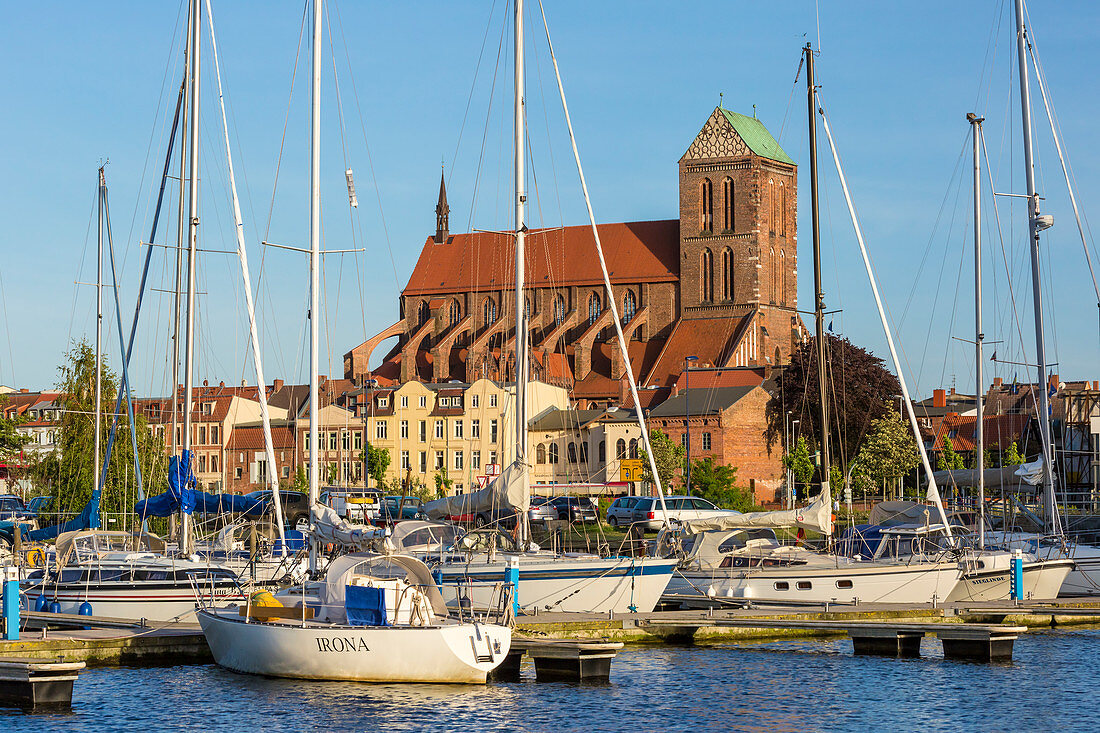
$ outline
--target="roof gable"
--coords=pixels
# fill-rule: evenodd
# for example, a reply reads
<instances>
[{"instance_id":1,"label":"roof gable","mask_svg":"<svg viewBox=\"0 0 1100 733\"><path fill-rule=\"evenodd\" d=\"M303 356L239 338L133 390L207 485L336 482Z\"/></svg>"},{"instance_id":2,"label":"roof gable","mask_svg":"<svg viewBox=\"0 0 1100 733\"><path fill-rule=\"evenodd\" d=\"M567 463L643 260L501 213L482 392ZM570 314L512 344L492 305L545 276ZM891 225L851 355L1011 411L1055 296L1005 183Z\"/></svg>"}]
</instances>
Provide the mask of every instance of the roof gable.
<instances>
[{"instance_id":1,"label":"roof gable","mask_svg":"<svg viewBox=\"0 0 1100 733\"><path fill-rule=\"evenodd\" d=\"M745 116L717 106L702 129L680 160L739 157L751 154L787 164L794 165L794 161L790 158L763 124L757 118Z\"/></svg>"}]
</instances>

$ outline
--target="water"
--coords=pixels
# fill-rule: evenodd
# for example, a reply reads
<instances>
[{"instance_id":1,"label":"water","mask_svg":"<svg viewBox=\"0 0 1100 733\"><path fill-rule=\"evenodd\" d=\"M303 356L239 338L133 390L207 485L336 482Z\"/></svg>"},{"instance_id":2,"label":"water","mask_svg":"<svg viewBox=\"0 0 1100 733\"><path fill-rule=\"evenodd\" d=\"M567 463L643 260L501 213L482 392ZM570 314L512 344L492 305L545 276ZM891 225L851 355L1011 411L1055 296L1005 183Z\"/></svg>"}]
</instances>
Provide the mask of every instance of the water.
<instances>
[{"instance_id":1,"label":"water","mask_svg":"<svg viewBox=\"0 0 1100 733\"><path fill-rule=\"evenodd\" d=\"M1100 684L1094 672L1100 662L1100 631L1032 632L1016 642L1015 661L1009 664L960 663L942 659L939 641L925 639L921 659L903 660L852 656L849 639L679 647L626 647L614 661L610 685L535 683L532 667L525 667L523 683L477 686L392 686L288 681L237 675L212 665L156 668L104 668L87 670L78 680L71 713L29 716L15 711L0 711L0 728L41 731L135 730L144 733L183 730L234 731L359 730L398 731L647 731L654 730L791 731L890 730L987 731L1094 729L1100 722Z\"/></svg>"}]
</instances>

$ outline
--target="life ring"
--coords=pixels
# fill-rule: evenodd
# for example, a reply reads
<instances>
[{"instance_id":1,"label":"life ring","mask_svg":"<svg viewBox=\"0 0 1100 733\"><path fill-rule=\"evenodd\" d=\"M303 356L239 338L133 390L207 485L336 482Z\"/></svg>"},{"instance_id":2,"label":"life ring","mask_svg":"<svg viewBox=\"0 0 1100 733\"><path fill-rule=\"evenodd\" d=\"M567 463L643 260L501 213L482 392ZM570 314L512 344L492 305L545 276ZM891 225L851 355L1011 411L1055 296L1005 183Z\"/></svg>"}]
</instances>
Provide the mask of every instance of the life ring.
<instances>
[{"instance_id":1,"label":"life ring","mask_svg":"<svg viewBox=\"0 0 1100 733\"><path fill-rule=\"evenodd\" d=\"M26 553L26 562L29 567L40 567L45 561L45 552L40 548L33 548Z\"/></svg>"}]
</instances>

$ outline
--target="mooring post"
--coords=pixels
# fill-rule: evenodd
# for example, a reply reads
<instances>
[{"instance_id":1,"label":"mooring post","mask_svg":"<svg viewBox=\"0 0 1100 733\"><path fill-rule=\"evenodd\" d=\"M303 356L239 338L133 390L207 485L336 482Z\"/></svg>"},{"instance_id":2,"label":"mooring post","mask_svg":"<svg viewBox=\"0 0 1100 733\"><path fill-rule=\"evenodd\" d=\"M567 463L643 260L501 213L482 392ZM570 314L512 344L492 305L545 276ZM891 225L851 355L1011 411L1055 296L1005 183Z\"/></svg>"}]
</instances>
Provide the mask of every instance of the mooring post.
<instances>
[{"instance_id":1,"label":"mooring post","mask_svg":"<svg viewBox=\"0 0 1100 733\"><path fill-rule=\"evenodd\" d=\"M1022 600L1023 574L1023 565L1022 550L1016 549L1012 551L1011 566L1011 572L1010 595L1011 600L1018 601Z\"/></svg>"},{"instance_id":2,"label":"mooring post","mask_svg":"<svg viewBox=\"0 0 1100 733\"><path fill-rule=\"evenodd\" d=\"M4 639L8 641L15 641L19 640L20 615L19 592L19 568L15 566L6 566L4 570L2 596L2 609L4 621Z\"/></svg>"},{"instance_id":3,"label":"mooring post","mask_svg":"<svg viewBox=\"0 0 1100 733\"><path fill-rule=\"evenodd\" d=\"M510 556L505 572L505 582L511 585L512 589L512 600L513 614L518 615L520 611L520 606L518 598L519 562L518 557Z\"/></svg>"}]
</instances>

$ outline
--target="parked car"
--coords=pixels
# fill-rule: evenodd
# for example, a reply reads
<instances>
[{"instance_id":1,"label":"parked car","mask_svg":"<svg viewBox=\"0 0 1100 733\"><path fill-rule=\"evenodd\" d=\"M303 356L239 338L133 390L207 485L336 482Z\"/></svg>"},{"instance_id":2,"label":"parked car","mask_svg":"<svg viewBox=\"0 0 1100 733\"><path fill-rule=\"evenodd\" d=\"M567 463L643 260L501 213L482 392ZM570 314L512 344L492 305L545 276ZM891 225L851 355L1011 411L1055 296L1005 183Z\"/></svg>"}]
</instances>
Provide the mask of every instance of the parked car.
<instances>
[{"instance_id":1,"label":"parked car","mask_svg":"<svg viewBox=\"0 0 1100 733\"><path fill-rule=\"evenodd\" d=\"M427 518L422 509L422 501L416 496L386 496L382 501L379 520L384 524L388 524L397 521L409 519L422 519Z\"/></svg>"},{"instance_id":2,"label":"parked car","mask_svg":"<svg viewBox=\"0 0 1100 733\"><path fill-rule=\"evenodd\" d=\"M548 499L538 497L532 498L531 505L528 511L528 517L529 523L544 523L548 521L557 520L559 516L557 507L551 503Z\"/></svg>"},{"instance_id":3,"label":"parked car","mask_svg":"<svg viewBox=\"0 0 1100 733\"><path fill-rule=\"evenodd\" d=\"M738 514L737 511L721 509L711 502L698 497L668 496L664 500L669 520L686 521ZM646 497L639 500L633 507L632 522L646 531L657 531L661 529L664 517L659 497Z\"/></svg>"},{"instance_id":4,"label":"parked car","mask_svg":"<svg viewBox=\"0 0 1100 733\"><path fill-rule=\"evenodd\" d=\"M0 520L8 521L17 520L29 520L34 518L34 514L30 512L20 497L16 495L0 495Z\"/></svg>"},{"instance_id":5,"label":"parked car","mask_svg":"<svg viewBox=\"0 0 1100 733\"><path fill-rule=\"evenodd\" d=\"M340 516L350 522L361 524L370 524L378 521L381 515L383 500L381 492L373 489L351 488L330 486L323 488L318 499L320 503L331 508Z\"/></svg>"},{"instance_id":6,"label":"parked car","mask_svg":"<svg viewBox=\"0 0 1100 733\"><path fill-rule=\"evenodd\" d=\"M589 523L594 523L598 521L598 514L597 509L592 500L587 497L563 496L552 499L549 504L557 509L557 519L573 522L577 521Z\"/></svg>"},{"instance_id":7,"label":"parked car","mask_svg":"<svg viewBox=\"0 0 1100 733\"><path fill-rule=\"evenodd\" d=\"M27 511L31 514L36 517L41 513L53 498L52 496L35 496L30 499L27 504Z\"/></svg>"},{"instance_id":8,"label":"parked car","mask_svg":"<svg viewBox=\"0 0 1100 733\"><path fill-rule=\"evenodd\" d=\"M473 518L473 524L477 528L490 526L510 530L516 528L518 516L517 512L500 508L477 513Z\"/></svg>"},{"instance_id":9,"label":"parked car","mask_svg":"<svg viewBox=\"0 0 1100 733\"><path fill-rule=\"evenodd\" d=\"M292 529L296 527L299 521L304 519L308 523L310 514L308 496L302 492L280 490L280 499L285 525ZM273 498L270 490L260 490L244 495L248 498L261 500L259 504L253 509L245 513L245 517L249 519L256 519L274 516Z\"/></svg>"},{"instance_id":10,"label":"parked car","mask_svg":"<svg viewBox=\"0 0 1100 733\"><path fill-rule=\"evenodd\" d=\"M642 497L634 496L623 496L615 499L608 508L606 516L606 520L607 524L614 528L621 526L627 526L631 524L633 520L633 510L635 505L640 501Z\"/></svg>"}]
</instances>

